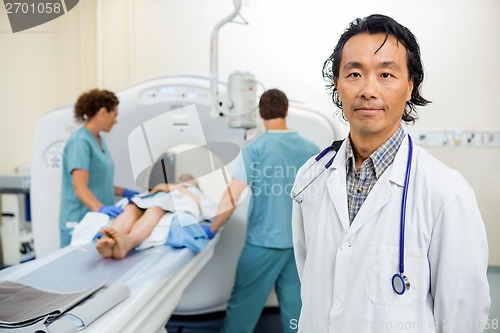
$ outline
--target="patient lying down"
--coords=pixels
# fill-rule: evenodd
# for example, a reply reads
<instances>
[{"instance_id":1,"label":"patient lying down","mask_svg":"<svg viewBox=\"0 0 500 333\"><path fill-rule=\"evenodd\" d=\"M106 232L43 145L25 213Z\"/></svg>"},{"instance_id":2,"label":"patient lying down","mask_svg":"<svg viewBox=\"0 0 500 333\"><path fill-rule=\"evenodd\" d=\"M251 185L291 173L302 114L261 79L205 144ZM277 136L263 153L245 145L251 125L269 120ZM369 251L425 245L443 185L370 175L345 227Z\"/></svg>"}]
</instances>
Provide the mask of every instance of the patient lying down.
<instances>
[{"instance_id":1,"label":"patient lying down","mask_svg":"<svg viewBox=\"0 0 500 333\"><path fill-rule=\"evenodd\" d=\"M134 197L131 203L125 206L124 211L113 222L112 226L101 229L101 233L105 235L96 241L96 249L103 258L123 259L130 250L140 246L149 237L160 221L168 221L169 228L164 233L164 238L159 243L176 247L187 247L198 253L208 244L208 240L215 236L210 232L208 221L215 215L217 206L201 192L195 179L190 174L184 174L178 179L176 184L169 184L165 183L155 186L147 197Z\"/></svg>"}]
</instances>

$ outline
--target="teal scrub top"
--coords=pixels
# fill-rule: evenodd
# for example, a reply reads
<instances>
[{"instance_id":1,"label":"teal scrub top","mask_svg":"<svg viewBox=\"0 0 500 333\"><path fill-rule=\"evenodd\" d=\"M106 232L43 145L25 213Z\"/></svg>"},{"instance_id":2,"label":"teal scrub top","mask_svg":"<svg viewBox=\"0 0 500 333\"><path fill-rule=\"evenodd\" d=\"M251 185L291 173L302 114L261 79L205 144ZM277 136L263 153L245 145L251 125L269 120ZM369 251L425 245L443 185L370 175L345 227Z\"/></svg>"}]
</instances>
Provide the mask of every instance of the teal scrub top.
<instances>
[{"instance_id":1,"label":"teal scrub top","mask_svg":"<svg viewBox=\"0 0 500 333\"><path fill-rule=\"evenodd\" d=\"M99 201L105 205L114 205L114 164L111 156L105 143L101 138L101 148L92 133L84 127L81 127L70 137L65 146L63 154L61 205L60 216L60 225L61 229L66 229L66 222L79 222L90 209L81 202L77 197L74 191L72 175L72 171L76 169L82 169L87 171L89 175L88 187L93 194Z\"/></svg>"},{"instance_id":2,"label":"teal scrub top","mask_svg":"<svg viewBox=\"0 0 500 333\"><path fill-rule=\"evenodd\" d=\"M280 131L267 131L256 139L242 150L243 163L236 166L232 177L246 182L251 188L251 198L248 213L246 242L256 246L285 249L292 248L292 233L291 226L292 204L290 193L298 169L312 156L319 152L319 148L314 144L294 131L284 130Z\"/></svg>"}]
</instances>

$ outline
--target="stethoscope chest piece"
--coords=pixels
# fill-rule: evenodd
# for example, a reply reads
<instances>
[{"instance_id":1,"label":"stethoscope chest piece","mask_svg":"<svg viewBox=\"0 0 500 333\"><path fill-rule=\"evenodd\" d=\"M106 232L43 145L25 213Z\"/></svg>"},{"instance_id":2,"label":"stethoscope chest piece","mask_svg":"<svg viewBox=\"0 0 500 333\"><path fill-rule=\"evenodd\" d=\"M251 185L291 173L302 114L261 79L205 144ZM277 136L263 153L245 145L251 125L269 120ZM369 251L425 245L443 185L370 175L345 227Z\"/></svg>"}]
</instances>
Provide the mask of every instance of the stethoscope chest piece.
<instances>
[{"instance_id":1,"label":"stethoscope chest piece","mask_svg":"<svg viewBox=\"0 0 500 333\"><path fill-rule=\"evenodd\" d=\"M406 291L410 289L410 283L407 277L401 273L397 273L393 275L392 280L392 287L394 291L395 292L399 295L403 295Z\"/></svg>"}]
</instances>

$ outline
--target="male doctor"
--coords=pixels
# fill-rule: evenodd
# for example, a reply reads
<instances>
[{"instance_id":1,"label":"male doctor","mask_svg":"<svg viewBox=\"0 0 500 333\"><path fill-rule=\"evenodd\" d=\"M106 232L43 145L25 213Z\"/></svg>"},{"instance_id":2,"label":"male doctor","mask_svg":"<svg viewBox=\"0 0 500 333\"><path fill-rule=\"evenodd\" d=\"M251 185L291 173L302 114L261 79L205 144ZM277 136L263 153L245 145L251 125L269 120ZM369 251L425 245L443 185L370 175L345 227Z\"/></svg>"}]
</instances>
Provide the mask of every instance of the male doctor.
<instances>
[{"instance_id":1,"label":"male doctor","mask_svg":"<svg viewBox=\"0 0 500 333\"><path fill-rule=\"evenodd\" d=\"M401 125L401 120L411 124L416 119L415 105L423 106L429 103L418 91L424 75L417 39L408 29L388 16L372 15L366 18L354 20L341 36L332 54L324 64L323 75L332 91L333 102L341 109L350 126L350 132L336 153L334 148L318 161L312 158L298 171L292 195L295 201L293 211L293 243L301 284L302 309L299 320L290 321L301 332L454 332L482 332L487 325L490 304L489 289L486 274L488 250L485 230L473 190L460 174L444 165L420 148L412 145ZM406 213L402 213L404 190L407 190ZM326 164L335 156L331 165Z\"/></svg>"}]
</instances>

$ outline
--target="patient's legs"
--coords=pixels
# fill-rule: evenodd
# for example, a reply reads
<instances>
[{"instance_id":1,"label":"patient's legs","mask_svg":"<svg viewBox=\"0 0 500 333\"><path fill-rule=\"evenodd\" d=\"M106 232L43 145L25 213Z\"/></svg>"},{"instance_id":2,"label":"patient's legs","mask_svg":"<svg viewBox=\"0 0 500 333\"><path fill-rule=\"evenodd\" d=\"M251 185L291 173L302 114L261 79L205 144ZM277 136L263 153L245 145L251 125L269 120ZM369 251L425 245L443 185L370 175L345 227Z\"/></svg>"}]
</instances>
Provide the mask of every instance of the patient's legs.
<instances>
[{"instance_id":1,"label":"patient's legs","mask_svg":"<svg viewBox=\"0 0 500 333\"><path fill-rule=\"evenodd\" d=\"M130 232L133 226L144 213L144 210L139 208L134 204L129 204L124 207L124 212L116 217L112 224L113 229L120 231L118 232L126 233Z\"/></svg>"},{"instance_id":2,"label":"patient's legs","mask_svg":"<svg viewBox=\"0 0 500 333\"><path fill-rule=\"evenodd\" d=\"M113 221L112 228L116 230L121 233L128 233L132 228L135 222L143 215L144 211L133 204L129 204L124 207L124 212L121 214ZM113 258L113 247L115 246L115 242L114 238L110 237L105 233L104 234L106 235L96 241L96 248L100 255L104 258Z\"/></svg>"},{"instance_id":3,"label":"patient's legs","mask_svg":"<svg viewBox=\"0 0 500 333\"><path fill-rule=\"evenodd\" d=\"M165 213L165 211L157 207L152 207L147 209L144 213L133 225L129 233L124 233L114 228L106 228L102 229L103 233L114 241L114 245L112 248L112 257L116 259L123 259L129 251L144 241L151 233L161 218Z\"/></svg>"}]
</instances>

